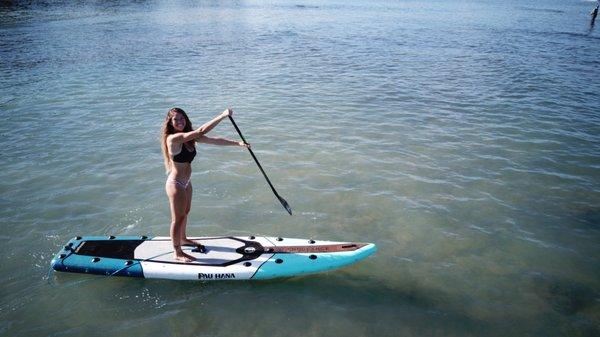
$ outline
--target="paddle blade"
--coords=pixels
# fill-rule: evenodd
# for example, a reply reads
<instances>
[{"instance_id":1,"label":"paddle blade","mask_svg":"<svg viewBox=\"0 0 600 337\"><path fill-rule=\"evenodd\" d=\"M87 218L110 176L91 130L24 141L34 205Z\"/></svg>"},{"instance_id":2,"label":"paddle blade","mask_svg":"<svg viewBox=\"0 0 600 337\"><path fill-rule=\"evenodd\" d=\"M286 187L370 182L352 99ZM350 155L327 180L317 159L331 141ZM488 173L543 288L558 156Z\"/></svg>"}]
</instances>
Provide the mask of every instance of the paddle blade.
<instances>
[{"instance_id":1,"label":"paddle blade","mask_svg":"<svg viewBox=\"0 0 600 337\"><path fill-rule=\"evenodd\" d=\"M282 205L291 216L292 214L292 210L287 201L278 195L277 196L278 199Z\"/></svg>"}]
</instances>

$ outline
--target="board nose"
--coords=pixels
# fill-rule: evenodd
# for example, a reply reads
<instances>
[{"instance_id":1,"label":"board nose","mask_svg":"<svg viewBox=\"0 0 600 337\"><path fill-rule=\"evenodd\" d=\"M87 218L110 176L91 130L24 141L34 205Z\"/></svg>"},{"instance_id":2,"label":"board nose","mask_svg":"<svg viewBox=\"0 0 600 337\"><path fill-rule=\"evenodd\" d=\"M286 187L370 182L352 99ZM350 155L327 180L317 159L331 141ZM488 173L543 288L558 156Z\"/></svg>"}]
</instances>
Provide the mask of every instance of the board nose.
<instances>
[{"instance_id":1,"label":"board nose","mask_svg":"<svg viewBox=\"0 0 600 337\"><path fill-rule=\"evenodd\" d=\"M362 247L358 250L358 254L361 259L364 258L365 258L373 254L378 251L376 244L372 243L369 243Z\"/></svg>"}]
</instances>

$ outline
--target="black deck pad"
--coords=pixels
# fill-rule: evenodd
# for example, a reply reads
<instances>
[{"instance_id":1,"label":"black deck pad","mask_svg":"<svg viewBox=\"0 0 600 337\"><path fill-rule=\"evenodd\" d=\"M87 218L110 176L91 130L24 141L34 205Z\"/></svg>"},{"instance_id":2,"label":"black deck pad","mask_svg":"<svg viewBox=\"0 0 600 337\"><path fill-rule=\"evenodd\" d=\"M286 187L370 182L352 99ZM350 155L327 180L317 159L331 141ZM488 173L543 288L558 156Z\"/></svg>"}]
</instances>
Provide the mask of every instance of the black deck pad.
<instances>
[{"instance_id":1,"label":"black deck pad","mask_svg":"<svg viewBox=\"0 0 600 337\"><path fill-rule=\"evenodd\" d=\"M86 255L90 256L111 258L128 259L134 259L134 251L144 240L101 240L97 241L84 241L76 248L75 253L79 255Z\"/></svg>"}]
</instances>

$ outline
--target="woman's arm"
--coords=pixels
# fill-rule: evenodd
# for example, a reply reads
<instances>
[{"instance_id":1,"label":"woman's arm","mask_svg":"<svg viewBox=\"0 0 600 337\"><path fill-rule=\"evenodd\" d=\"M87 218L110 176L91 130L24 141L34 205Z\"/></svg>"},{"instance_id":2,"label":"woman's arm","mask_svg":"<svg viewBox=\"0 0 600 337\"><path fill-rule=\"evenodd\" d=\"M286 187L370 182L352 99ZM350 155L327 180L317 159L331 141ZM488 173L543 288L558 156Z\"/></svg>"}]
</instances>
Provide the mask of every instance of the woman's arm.
<instances>
[{"instance_id":1,"label":"woman's arm","mask_svg":"<svg viewBox=\"0 0 600 337\"><path fill-rule=\"evenodd\" d=\"M168 136L167 138L167 142L172 144L173 143L184 143L197 139L203 135L204 133L199 129L198 129L188 132L182 132L173 134Z\"/></svg>"},{"instance_id":2,"label":"woman's arm","mask_svg":"<svg viewBox=\"0 0 600 337\"><path fill-rule=\"evenodd\" d=\"M197 141L201 143L224 146L235 146L250 147L250 145L245 143L242 141L236 141L224 138L218 137L209 137L204 135L199 138L197 138Z\"/></svg>"},{"instance_id":3,"label":"woman's arm","mask_svg":"<svg viewBox=\"0 0 600 337\"><path fill-rule=\"evenodd\" d=\"M212 130L221 120L229 116L233 116L233 110L228 108L216 117L210 121L204 124L199 128L195 130L188 132L182 133L177 133L169 136L167 140L171 143L185 143L193 140L197 140L205 134Z\"/></svg>"},{"instance_id":4,"label":"woman's arm","mask_svg":"<svg viewBox=\"0 0 600 337\"><path fill-rule=\"evenodd\" d=\"M209 132L217 125L221 122L221 120L228 117L233 115L233 110L229 108L227 108L227 109L217 116L210 121L204 124L199 128L196 130L204 134L205 134Z\"/></svg>"}]
</instances>

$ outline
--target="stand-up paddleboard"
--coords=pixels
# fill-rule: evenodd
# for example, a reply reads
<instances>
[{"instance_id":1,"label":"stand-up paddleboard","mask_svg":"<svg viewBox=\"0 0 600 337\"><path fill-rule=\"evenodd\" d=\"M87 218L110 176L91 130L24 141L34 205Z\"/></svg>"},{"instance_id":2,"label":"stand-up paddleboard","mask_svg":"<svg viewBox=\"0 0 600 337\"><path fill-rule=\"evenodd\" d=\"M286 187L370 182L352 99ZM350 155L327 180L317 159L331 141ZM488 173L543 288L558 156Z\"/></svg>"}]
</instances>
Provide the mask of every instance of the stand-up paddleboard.
<instances>
[{"instance_id":1,"label":"stand-up paddleboard","mask_svg":"<svg viewBox=\"0 0 600 337\"><path fill-rule=\"evenodd\" d=\"M204 245L208 252L202 253L192 246L184 246L184 252L195 257L196 261L186 263L174 259L172 243L169 237L124 236L113 236L107 237L90 236L72 238L53 259L51 263L53 269L58 271L93 274L184 280L233 280L266 279L281 277L287 277L336 269L362 260L377 251L373 243L354 243L253 236L247 237L199 237L191 239Z\"/></svg>"}]
</instances>

